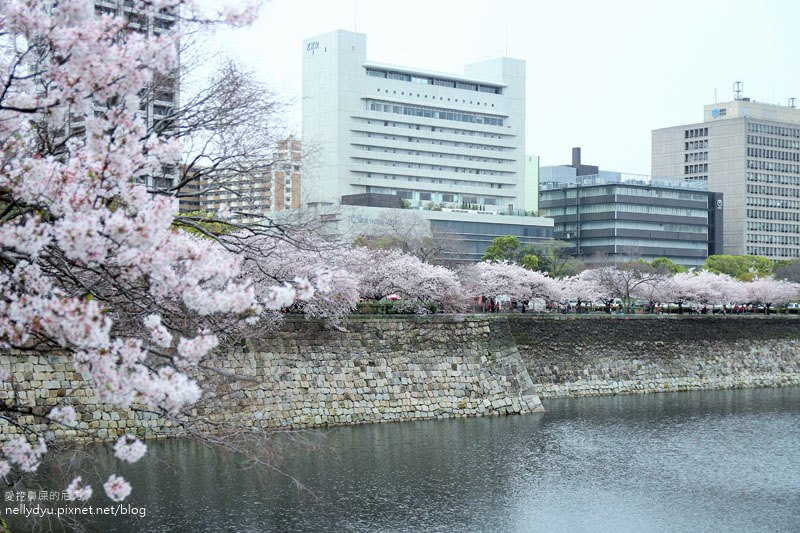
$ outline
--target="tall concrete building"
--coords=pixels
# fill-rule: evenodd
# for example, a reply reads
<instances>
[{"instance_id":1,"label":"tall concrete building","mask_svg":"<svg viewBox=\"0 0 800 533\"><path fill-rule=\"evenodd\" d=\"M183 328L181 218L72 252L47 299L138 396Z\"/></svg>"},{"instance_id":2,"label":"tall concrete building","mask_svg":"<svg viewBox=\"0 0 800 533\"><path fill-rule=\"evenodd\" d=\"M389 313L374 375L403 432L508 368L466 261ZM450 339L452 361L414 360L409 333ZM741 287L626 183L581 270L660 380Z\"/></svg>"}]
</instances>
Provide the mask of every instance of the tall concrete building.
<instances>
[{"instance_id":1,"label":"tall concrete building","mask_svg":"<svg viewBox=\"0 0 800 533\"><path fill-rule=\"evenodd\" d=\"M366 193L397 194L410 206L457 208L474 205L493 211L513 212L525 210L525 62L517 59L499 58L466 65L463 74L441 73L368 61L366 55L366 35L340 30L304 40L303 47L302 130L304 150L304 204L338 204L342 196Z\"/></svg>"},{"instance_id":2,"label":"tall concrete building","mask_svg":"<svg viewBox=\"0 0 800 533\"><path fill-rule=\"evenodd\" d=\"M709 191L724 193L724 225L722 250L716 253L761 255L776 260L800 257L800 110L794 108L794 99L786 106L762 103L739 97L732 102L704 105L703 122L654 130L652 134L652 175L657 176L683 176L685 180L707 182Z\"/></svg>"}]
</instances>

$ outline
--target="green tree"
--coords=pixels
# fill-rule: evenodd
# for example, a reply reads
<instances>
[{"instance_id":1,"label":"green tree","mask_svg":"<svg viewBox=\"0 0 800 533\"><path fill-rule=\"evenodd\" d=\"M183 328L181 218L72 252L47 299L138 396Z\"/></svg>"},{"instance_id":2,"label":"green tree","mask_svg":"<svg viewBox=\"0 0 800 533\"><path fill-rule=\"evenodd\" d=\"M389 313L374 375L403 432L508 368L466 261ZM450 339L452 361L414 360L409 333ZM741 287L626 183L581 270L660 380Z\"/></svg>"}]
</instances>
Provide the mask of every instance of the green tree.
<instances>
[{"instance_id":1,"label":"green tree","mask_svg":"<svg viewBox=\"0 0 800 533\"><path fill-rule=\"evenodd\" d=\"M764 257L751 255L713 255L708 257L701 267L711 272L721 274L726 274L743 281L750 281L755 277L761 277L769 275L773 273L773 262Z\"/></svg>"},{"instance_id":2,"label":"green tree","mask_svg":"<svg viewBox=\"0 0 800 533\"><path fill-rule=\"evenodd\" d=\"M495 238L482 257L482 261L510 261L530 270L536 270L546 272L555 277L562 277L575 274L581 270L581 265L576 262L569 251L571 245L567 242L557 241L536 245L523 245L518 237L509 235Z\"/></svg>"},{"instance_id":3,"label":"green tree","mask_svg":"<svg viewBox=\"0 0 800 533\"><path fill-rule=\"evenodd\" d=\"M678 265L669 259L665 257L654 258L650 263L650 266L655 270L670 274L674 274L688 271L684 266Z\"/></svg>"},{"instance_id":4,"label":"green tree","mask_svg":"<svg viewBox=\"0 0 800 533\"><path fill-rule=\"evenodd\" d=\"M775 263L774 268L774 274L777 279L782 279L800 284L800 260L783 260Z\"/></svg>"},{"instance_id":5,"label":"green tree","mask_svg":"<svg viewBox=\"0 0 800 533\"><path fill-rule=\"evenodd\" d=\"M493 240L492 244L488 246L485 253L482 258L483 261L516 261L521 244L517 237L511 235L498 237Z\"/></svg>"},{"instance_id":6,"label":"green tree","mask_svg":"<svg viewBox=\"0 0 800 533\"><path fill-rule=\"evenodd\" d=\"M555 241L542 245L536 248L538 259L539 257L539 269L544 272L548 272L551 276L560 278L571 275L575 275L581 269L581 265L574 259L570 251L572 244L562 241Z\"/></svg>"},{"instance_id":7,"label":"green tree","mask_svg":"<svg viewBox=\"0 0 800 533\"><path fill-rule=\"evenodd\" d=\"M216 218L213 213L202 211L193 211L191 212L181 213L181 217L176 219L173 223L173 227L200 237L209 238L213 238L232 233L241 228L235 224L230 224L223 220Z\"/></svg>"},{"instance_id":8,"label":"green tree","mask_svg":"<svg viewBox=\"0 0 800 533\"><path fill-rule=\"evenodd\" d=\"M524 268L529 270L536 271L539 269L539 258L534 253L529 253L522 256L519 261L518 264Z\"/></svg>"}]
</instances>

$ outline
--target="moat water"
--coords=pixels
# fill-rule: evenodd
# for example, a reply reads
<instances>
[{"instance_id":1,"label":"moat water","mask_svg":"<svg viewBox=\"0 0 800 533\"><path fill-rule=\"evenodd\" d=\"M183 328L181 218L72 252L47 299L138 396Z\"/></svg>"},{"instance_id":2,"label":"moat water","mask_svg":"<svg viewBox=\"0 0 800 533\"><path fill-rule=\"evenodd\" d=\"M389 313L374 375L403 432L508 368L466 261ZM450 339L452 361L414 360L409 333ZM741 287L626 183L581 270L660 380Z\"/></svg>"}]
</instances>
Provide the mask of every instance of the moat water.
<instances>
[{"instance_id":1,"label":"moat water","mask_svg":"<svg viewBox=\"0 0 800 533\"><path fill-rule=\"evenodd\" d=\"M800 531L800 388L782 388L545 400L546 414L343 427L325 431L305 431L299 435L307 444L293 443L276 465L286 476L186 440L150 443L150 452L137 464L121 468L107 451L92 463L98 474L86 473L95 487L94 506L111 505L102 493L100 478L116 471L128 478L135 488L125 504L145 517L78 518L89 531L540 531L544 532L607 531ZM51 479L66 475L72 455L66 454L42 468ZM15 519L11 523L26 531L32 523Z\"/></svg>"}]
</instances>

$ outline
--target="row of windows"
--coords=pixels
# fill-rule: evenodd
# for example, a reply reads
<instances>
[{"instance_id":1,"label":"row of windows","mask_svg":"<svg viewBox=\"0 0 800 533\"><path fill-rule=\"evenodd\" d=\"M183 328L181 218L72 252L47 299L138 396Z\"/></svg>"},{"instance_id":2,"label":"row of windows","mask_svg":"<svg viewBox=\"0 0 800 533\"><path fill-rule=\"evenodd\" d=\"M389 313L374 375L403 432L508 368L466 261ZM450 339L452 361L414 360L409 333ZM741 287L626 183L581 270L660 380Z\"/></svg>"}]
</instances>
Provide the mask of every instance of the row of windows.
<instances>
[{"instance_id":1,"label":"row of windows","mask_svg":"<svg viewBox=\"0 0 800 533\"><path fill-rule=\"evenodd\" d=\"M708 138L703 140L691 141L685 142L685 150L691 150L704 149L708 148Z\"/></svg>"},{"instance_id":2,"label":"row of windows","mask_svg":"<svg viewBox=\"0 0 800 533\"><path fill-rule=\"evenodd\" d=\"M692 233L703 235L707 235L707 225L664 223L662 224L650 222L624 221L616 220L608 220L606 221L590 221L581 223L581 231L604 229L622 229L661 232L669 232ZM559 232L573 232L577 231L577 223L559 223L555 225L555 230Z\"/></svg>"},{"instance_id":3,"label":"row of windows","mask_svg":"<svg viewBox=\"0 0 800 533\"><path fill-rule=\"evenodd\" d=\"M707 194L677 190L668 190L652 188L645 188L618 186L614 188L615 194L621 195L652 198L677 199L693 201L701 201L705 202L707 199Z\"/></svg>"},{"instance_id":4,"label":"row of windows","mask_svg":"<svg viewBox=\"0 0 800 533\"><path fill-rule=\"evenodd\" d=\"M777 211L772 211L761 209L747 209L746 214L748 219L775 220L793 221L796 222L800 221L800 213L795 212Z\"/></svg>"},{"instance_id":5,"label":"row of windows","mask_svg":"<svg viewBox=\"0 0 800 533\"><path fill-rule=\"evenodd\" d=\"M405 200L418 201L426 201L449 204L455 204L451 207L460 207L457 204L465 203L473 205L498 206L506 204L506 199L502 197L482 196L464 194L444 193L396 188L367 186L365 192L381 194L396 195Z\"/></svg>"},{"instance_id":6,"label":"row of windows","mask_svg":"<svg viewBox=\"0 0 800 533\"><path fill-rule=\"evenodd\" d=\"M746 202L748 206L782 208L792 208L790 209L800 208L800 201L794 200L789 200L778 198L768 198L748 196Z\"/></svg>"},{"instance_id":7,"label":"row of windows","mask_svg":"<svg viewBox=\"0 0 800 533\"><path fill-rule=\"evenodd\" d=\"M785 245L800 245L800 236L794 235L771 235L755 234L747 233L747 242L750 243L776 244Z\"/></svg>"},{"instance_id":8,"label":"row of windows","mask_svg":"<svg viewBox=\"0 0 800 533\"><path fill-rule=\"evenodd\" d=\"M492 237L510 235L519 237L522 242L531 242L531 239L552 238L552 229L548 227L526 226L514 224L497 224L482 222L453 221L431 220L431 228L432 232L442 234L459 234L482 235Z\"/></svg>"},{"instance_id":9,"label":"row of windows","mask_svg":"<svg viewBox=\"0 0 800 533\"><path fill-rule=\"evenodd\" d=\"M462 122L504 127L505 122L504 118L477 113L459 111L407 104L396 104L385 102L370 100L366 100L367 110L374 111L419 117Z\"/></svg>"},{"instance_id":10,"label":"row of windows","mask_svg":"<svg viewBox=\"0 0 800 533\"><path fill-rule=\"evenodd\" d=\"M747 159L747 168L754 170L764 170L782 172L792 173L796 174L800 173L800 165L774 162L770 161L762 161Z\"/></svg>"},{"instance_id":11,"label":"row of windows","mask_svg":"<svg viewBox=\"0 0 800 533\"><path fill-rule=\"evenodd\" d=\"M697 128L695 129L685 130L685 138L706 137L708 134L708 128Z\"/></svg>"},{"instance_id":12,"label":"row of windows","mask_svg":"<svg viewBox=\"0 0 800 533\"><path fill-rule=\"evenodd\" d=\"M242 198L238 197L232 199L230 198L208 198L203 200L203 204L208 207L213 207L225 205L237 207L256 206L266 203L269 204L272 200L272 195L266 195L264 196Z\"/></svg>"},{"instance_id":13,"label":"row of windows","mask_svg":"<svg viewBox=\"0 0 800 533\"><path fill-rule=\"evenodd\" d=\"M427 99L436 100L436 96L426 94L416 93L416 97ZM479 106L482 105L486 107L490 105L488 102L484 102L469 100L470 105L474 104ZM376 92L385 92L388 96L390 89L384 88L377 88ZM457 98L447 97L446 100L448 102L458 103L459 99ZM464 99L460 99L462 104L466 104L468 100ZM401 91L400 93L401 97L406 95L406 91ZM392 95L396 95L398 90L391 90ZM439 96L440 101L445 101L445 97L443 96ZM413 92L409 91L407 96L414 96ZM495 103L491 103L491 107L495 107Z\"/></svg>"},{"instance_id":14,"label":"row of windows","mask_svg":"<svg viewBox=\"0 0 800 533\"><path fill-rule=\"evenodd\" d=\"M706 161L708 160L708 152L697 152L695 153L685 154L685 162L689 162Z\"/></svg>"},{"instance_id":15,"label":"row of windows","mask_svg":"<svg viewBox=\"0 0 800 533\"><path fill-rule=\"evenodd\" d=\"M800 257L800 249L796 248L768 247L766 246L746 246L746 253L750 255L758 255L770 258L795 258Z\"/></svg>"},{"instance_id":16,"label":"row of windows","mask_svg":"<svg viewBox=\"0 0 800 533\"><path fill-rule=\"evenodd\" d=\"M750 231L771 232L788 233L800 233L800 225L787 223L764 222L758 221L747 221L747 230Z\"/></svg>"},{"instance_id":17,"label":"row of windows","mask_svg":"<svg viewBox=\"0 0 800 533\"><path fill-rule=\"evenodd\" d=\"M458 148L479 150L501 152L507 152L513 150L513 148L473 143L466 143L432 139L421 137L391 136L392 141L408 142L411 143L452 148ZM377 138L382 137L387 140L389 136L374 135L370 133L357 132L353 135L356 137Z\"/></svg>"},{"instance_id":18,"label":"row of windows","mask_svg":"<svg viewBox=\"0 0 800 533\"><path fill-rule=\"evenodd\" d=\"M747 135L747 143L749 144L789 149L800 149L800 140L783 139L779 138L766 137L751 135Z\"/></svg>"},{"instance_id":19,"label":"row of windows","mask_svg":"<svg viewBox=\"0 0 800 533\"><path fill-rule=\"evenodd\" d=\"M366 68L367 75L375 77L405 81L416 83L447 87L494 94L502 94L502 87L492 86L487 85L426 76L418 74L413 75L400 72L373 68Z\"/></svg>"},{"instance_id":20,"label":"row of windows","mask_svg":"<svg viewBox=\"0 0 800 533\"><path fill-rule=\"evenodd\" d=\"M496 139L503 139L508 137L507 135L478 131L453 128L447 128L439 126L426 126L415 123L410 123L386 121L380 121L366 120L366 125L383 125L384 127L399 128L403 130L409 129L421 132L419 133L430 131L433 133L440 133L456 135L468 135Z\"/></svg>"},{"instance_id":21,"label":"row of windows","mask_svg":"<svg viewBox=\"0 0 800 533\"><path fill-rule=\"evenodd\" d=\"M683 200L707 202L707 194L692 192L644 187L610 186L602 186L598 187L589 187L580 189L580 198L617 195L651 198L676 199ZM541 200L550 200L557 201L566 198L576 198L578 188L545 191L540 194Z\"/></svg>"},{"instance_id":22,"label":"row of windows","mask_svg":"<svg viewBox=\"0 0 800 533\"><path fill-rule=\"evenodd\" d=\"M751 194L757 194L773 196L792 197L800 198L800 189L797 189L785 187L776 187L764 185L747 184L747 192Z\"/></svg>"},{"instance_id":23,"label":"row of windows","mask_svg":"<svg viewBox=\"0 0 800 533\"><path fill-rule=\"evenodd\" d=\"M661 206L617 203L609 203L607 204L582 205L580 210L581 214L624 212L657 215L680 216L701 218L707 220L708 213L706 210ZM546 216L556 216L576 214L576 206L571 206L545 208Z\"/></svg>"},{"instance_id":24,"label":"row of windows","mask_svg":"<svg viewBox=\"0 0 800 533\"><path fill-rule=\"evenodd\" d=\"M483 169L433 165L417 163L408 163L389 160L373 159L366 159L354 158L358 162L363 164L396 168L404 168L442 172L471 174L475 175L498 176L503 176L512 173L512 171L506 172Z\"/></svg>"},{"instance_id":25,"label":"row of windows","mask_svg":"<svg viewBox=\"0 0 800 533\"><path fill-rule=\"evenodd\" d=\"M779 184L800 186L800 177L796 176L789 176L773 174L748 172L746 175L747 177L747 181L755 182L774 183Z\"/></svg>"},{"instance_id":26,"label":"row of windows","mask_svg":"<svg viewBox=\"0 0 800 533\"><path fill-rule=\"evenodd\" d=\"M800 129L787 127L770 125L748 122L747 127L747 132L760 133L790 137L800 138Z\"/></svg>"},{"instance_id":27,"label":"row of windows","mask_svg":"<svg viewBox=\"0 0 800 533\"><path fill-rule=\"evenodd\" d=\"M171 178L154 177L152 181L152 186L157 189L167 189L172 188L174 184L174 180Z\"/></svg>"},{"instance_id":28,"label":"row of windows","mask_svg":"<svg viewBox=\"0 0 800 533\"><path fill-rule=\"evenodd\" d=\"M421 152L417 150L407 150L394 148L366 146L360 148L370 152L387 153L410 156L414 156L469 161L473 161L483 163L488 163L501 165L506 164L512 164L512 161L505 159L501 159L486 157L478 157L459 154L436 152Z\"/></svg>"},{"instance_id":29,"label":"row of windows","mask_svg":"<svg viewBox=\"0 0 800 533\"><path fill-rule=\"evenodd\" d=\"M657 239L653 238L649 239L642 239L622 237L610 237L606 238L593 238L581 239L581 247L598 246L628 246L644 248L660 247L677 248L687 250L706 250L708 245L707 240L692 241Z\"/></svg>"},{"instance_id":30,"label":"row of windows","mask_svg":"<svg viewBox=\"0 0 800 533\"><path fill-rule=\"evenodd\" d=\"M439 178L413 177L402 175L367 172L368 173L364 173L366 178L372 178L384 180L399 181L405 181L419 183L438 184L459 187L486 188L493 189L512 188L512 185L473 181Z\"/></svg>"},{"instance_id":31,"label":"row of windows","mask_svg":"<svg viewBox=\"0 0 800 533\"><path fill-rule=\"evenodd\" d=\"M146 31L148 19L147 15L136 10L132 11L126 9L122 15L130 24L133 29ZM170 30L174 27L174 18L168 18L154 17L150 20L155 33L159 33ZM118 16L116 7L110 7L102 5L95 5L95 13L103 15Z\"/></svg>"},{"instance_id":32,"label":"row of windows","mask_svg":"<svg viewBox=\"0 0 800 533\"><path fill-rule=\"evenodd\" d=\"M707 163L703 164L685 165L685 174L692 174L708 172L708 164Z\"/></svg>"},{"instance_id":33,"label":"row of windows","mask_svg":"<svg viewBox=\"0 0 800 533\"><path fill-rule=\"evenodd\" d=\"M424 138L412 137L366 133L366 138L372 138L404 142L426 144L445 146L454 146L468 147L472 143L455 143L447 141L438 141ZM484 149L496 151L507 151L511 149L506 147L502 147L484 146ZM492 135L484 134L483 137L489 137ZM471 145L473 146L481 146L479 145Z\"/></svg>"},{"instance_id":34,"label":"row of windows","mask_svg":"<svg viewBox=\"0 0 800 533\"><path fill-rule=\"evenodd\" d=\"M750 157L756 157L780 160L789 161L800 161L800 153L794 153L769 149L755 148L747 148L747 155Z\"/></svg>"}]
</instances>

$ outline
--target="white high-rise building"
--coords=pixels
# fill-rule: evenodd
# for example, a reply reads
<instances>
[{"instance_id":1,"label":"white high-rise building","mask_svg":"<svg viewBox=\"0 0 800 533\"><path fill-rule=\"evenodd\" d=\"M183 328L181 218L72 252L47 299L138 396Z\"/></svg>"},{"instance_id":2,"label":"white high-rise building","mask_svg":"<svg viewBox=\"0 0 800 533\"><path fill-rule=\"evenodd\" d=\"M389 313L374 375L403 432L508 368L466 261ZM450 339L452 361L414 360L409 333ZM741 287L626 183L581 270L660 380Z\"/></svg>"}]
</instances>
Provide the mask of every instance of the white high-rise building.
<instances>
[{"instance_id":1,"label":"white high-rise building","mask_svg":"<svg viewBox=\"0 0 800 533\"><path fill-rule=\"evenodd\" d=\"M343 195L374 193L399 195L409 207L476 209L501 213L520 212L525 209L525 62L517 59L497 58L467 65L464 74L441 73L368 61L366 55L366 35L340 30L304 40L303 46L302 136L304 153L303 205L338 205Z\"/></svg>"},{"instance_id":2,"label":"white high-rise building","mask_svg":"<svg viewBox=\"0 0 800 533\"><path fill-rule=\"evenodd\" d=\"M682 176L689 181L707 181L709 191L724 193L724 221L722 254L748 254L764 256L774 260L800 258L800 110L794 108L793 101L789 107L751 101L748 97L732 101L704 106L704 122L653 130L652 135L652 175L657 176Z\"/></svg>"}]
</instances>

